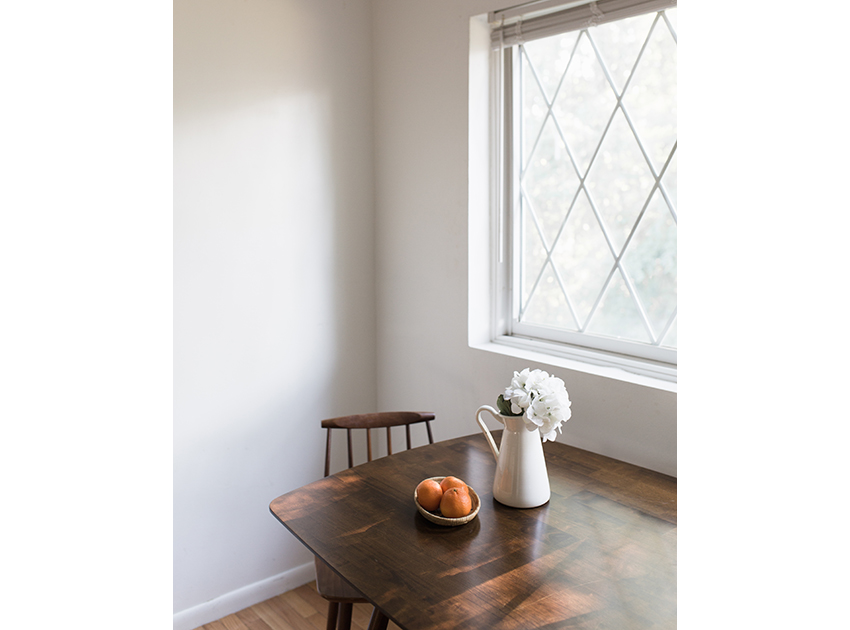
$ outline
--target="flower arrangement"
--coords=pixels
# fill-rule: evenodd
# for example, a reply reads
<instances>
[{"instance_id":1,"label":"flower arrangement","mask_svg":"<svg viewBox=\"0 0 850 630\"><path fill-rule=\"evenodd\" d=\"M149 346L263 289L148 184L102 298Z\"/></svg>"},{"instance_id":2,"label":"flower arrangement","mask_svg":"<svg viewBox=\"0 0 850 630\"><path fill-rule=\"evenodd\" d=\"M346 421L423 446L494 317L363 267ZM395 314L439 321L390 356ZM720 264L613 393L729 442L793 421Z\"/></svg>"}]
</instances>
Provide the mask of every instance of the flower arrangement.
<instances>
[{"instance_id":1,"label":"flower arrangement","mask_svg":"<svg viewBox=\"0 0 850 630\"><path fill-rule=\"evenodd\" d=\"M532 370L527 368L519 372L515 372L510 385L497 400L498 409L502 414L510 416L524 416L525 425L529 431L540 430L543 441L554 441L561 429L561 424L571 418L570 400L563 380L538 369Z\"/></svg>"}]
</instances>

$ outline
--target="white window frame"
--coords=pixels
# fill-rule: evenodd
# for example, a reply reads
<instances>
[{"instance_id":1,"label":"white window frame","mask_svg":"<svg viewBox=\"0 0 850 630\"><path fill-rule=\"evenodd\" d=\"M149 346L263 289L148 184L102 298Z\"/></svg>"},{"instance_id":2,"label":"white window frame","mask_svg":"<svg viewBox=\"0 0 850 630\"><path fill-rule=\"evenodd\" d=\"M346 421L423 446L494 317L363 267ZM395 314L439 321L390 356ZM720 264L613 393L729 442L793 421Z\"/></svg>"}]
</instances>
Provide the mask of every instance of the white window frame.
<instances>
[{"instance_id":1,"label":"white window frame","mask_svg":"<svg viewBox=\"0 0 850 630\"><path fill-rule=\"evenodd\" d=\"M492 343L519 351L530 352L597 367L614 369L675 384L677 376L677 350L518 322L513 319L519 299L512 289L518 285L518 265L513 265L512 254L519 246L519 233L514 229L515 219L513 208L518 208L518 194L512 188L513 177L511 171L517 161L512 143L512 128L518 124L517 113L511 107L507 88L518 51L515 46L507 45L502 49L493 46L490 55L490 138L491 261L492 297L490 329ZM580 11L585 11L595 20L598 15L607 15L607 21L655 11L676 4L674 0L606 0L565 3L552 0L544 0L489 14L489 24L503 27L499 36L505 44L517 44L516 34L537 27L541 34L549 35L568 30L557 24L560 10L569 9L575 20L586 20Z\"/></svg>"}]
</instances>

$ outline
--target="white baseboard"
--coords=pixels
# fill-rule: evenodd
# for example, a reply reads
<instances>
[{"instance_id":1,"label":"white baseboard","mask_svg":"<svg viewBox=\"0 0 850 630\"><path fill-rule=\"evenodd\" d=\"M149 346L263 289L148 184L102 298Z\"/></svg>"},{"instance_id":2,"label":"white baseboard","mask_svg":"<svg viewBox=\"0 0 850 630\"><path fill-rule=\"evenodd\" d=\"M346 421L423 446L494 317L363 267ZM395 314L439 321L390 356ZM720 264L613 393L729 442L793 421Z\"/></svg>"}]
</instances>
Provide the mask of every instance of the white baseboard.
<instances>
[{"instance_id":1,"label":"white baseboard","mask_svg":"<svg viewBox=\"0 0 850 630\"><path fill-rule=\"evenodd\" d=\"M260 581L227 593L212 600L174 614L173 619L173 630L193 630L201 626L308 583L315 579L315 566L313 561Z\"/></svg>"}]
</instances>

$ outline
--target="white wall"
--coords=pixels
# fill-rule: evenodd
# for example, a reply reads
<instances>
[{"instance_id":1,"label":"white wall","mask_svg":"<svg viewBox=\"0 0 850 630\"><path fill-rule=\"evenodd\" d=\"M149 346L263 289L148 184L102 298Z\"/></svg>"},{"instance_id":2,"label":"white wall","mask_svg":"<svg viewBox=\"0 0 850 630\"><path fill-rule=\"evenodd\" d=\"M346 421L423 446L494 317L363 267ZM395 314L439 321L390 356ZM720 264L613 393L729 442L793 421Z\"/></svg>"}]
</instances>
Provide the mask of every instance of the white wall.
<instances>
[{"instance_id":1,"label":"white wall","mask_svg":"<svg viewBox=\"0 0 850 630\"><path fill-rule=\"evenodd\" d=\"M174 9L174 594L175 627L192 628L278 592L291 580L303 583L312 556L269 514L268 505L276 496L321 477L324 448L320 419L358 410L376 409L376 360L370 10L368 0L176 0Z\"/></svg>"},{"instance_id":2,"label":"white wall","mask_svg":"<svg viewBox=\"0 0 850 630\"><path fill-rule=\"evenodd\" d=\"M542 368L565 379L572 400L573 418L565 425L561 441L671 474L676 474L677 394L468 347L469 239L468 206L477 201L468 195L468 157L469 41L470 17L519 2L433 0L426 5L415 0L374 0L375 116L378 307L378 403L382 409L415 402L414 407L436 411L435 436L441 439L475 432L474 412L481 404L493 404L514 371L528 366Z\"/></svg>"}]
</instances>

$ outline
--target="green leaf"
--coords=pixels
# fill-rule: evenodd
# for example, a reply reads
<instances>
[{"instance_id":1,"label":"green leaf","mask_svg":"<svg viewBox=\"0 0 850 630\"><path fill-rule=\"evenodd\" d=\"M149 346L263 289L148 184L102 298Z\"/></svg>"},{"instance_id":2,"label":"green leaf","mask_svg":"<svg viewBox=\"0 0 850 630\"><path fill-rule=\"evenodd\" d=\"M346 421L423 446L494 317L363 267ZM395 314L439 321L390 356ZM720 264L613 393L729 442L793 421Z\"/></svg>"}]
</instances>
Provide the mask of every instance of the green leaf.
<instances>
[{"instance_id":1,"label":"green leaf","mask_svg":"<svg viewBox=\"0 0 850 630\"><path fill-rule=\"evenodd\" d=\"M503 395L500 395L497 400L497 405L498 409L503 415L514 416L523 414L516 414L512 412L510 403L505 400Z\"/></svg>"}]
</instances>

